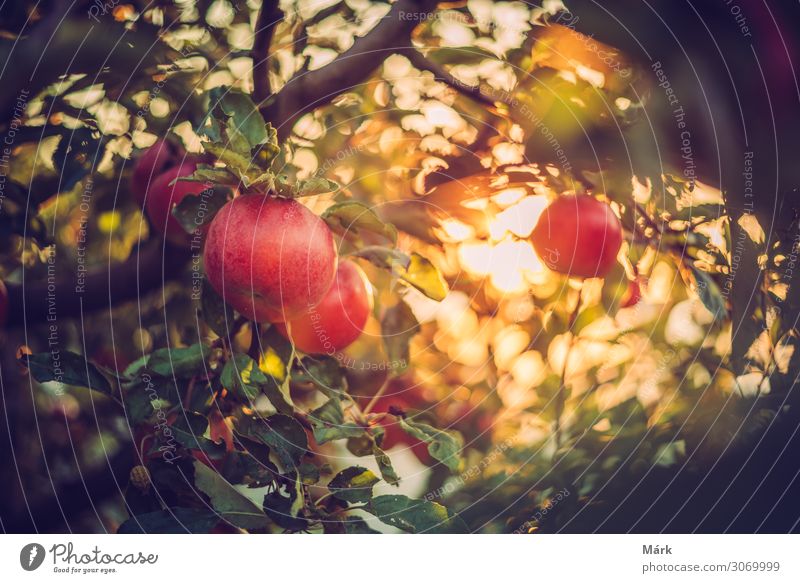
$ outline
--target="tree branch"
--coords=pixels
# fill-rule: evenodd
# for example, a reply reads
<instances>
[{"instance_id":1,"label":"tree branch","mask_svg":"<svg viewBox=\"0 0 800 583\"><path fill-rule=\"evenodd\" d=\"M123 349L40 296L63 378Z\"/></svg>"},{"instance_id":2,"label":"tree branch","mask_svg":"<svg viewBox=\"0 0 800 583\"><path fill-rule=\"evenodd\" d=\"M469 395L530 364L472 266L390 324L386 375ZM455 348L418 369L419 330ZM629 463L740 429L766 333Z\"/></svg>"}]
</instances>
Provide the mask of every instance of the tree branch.
<instances>
[{"instance_id":1,"label":"tree branch","mask_svg":"<svg viewBox=\"0 0 800 583\"><path fill-rule=\"evenodd\" d=\"M186 249L173 246L156 237L144 243L125 262L87 273L79 282L77 271L74 277L60 277L53 281L46 279L20 284L6 283L9 299L8 327L19 325L31 325L51 320L55 317L66 318L77 316L83 311L92 311L135 299L163 286L166 282L178 278L191 253Z\"/></svg>"},{"instance_id":2,"label":"tree branch","mask_svg":"<svg viewBox=\"0 0 800 583\"><path fill-rule=\"evenodd\" d=\"M253 64L254 97L257 104L262 104L271 94L271 90L269 78L269 51L275 28L283 17L278 0L273 0L262 3L255 26L255 34L253 47L251 53Z\"/></svg>"},{"instance_id":3,"label":"tree branch","mask_svg":"<svg viewBox=\"0 0 800 583\"><path fill-rule=\"evenodd\" d=\"M403 53L417 69L429 71L433 74L436 80L443 82L457 91L481 104L494 108L497 102L508 103L508 101L505 97L501 96L496 100L481 91L480 85L470 85L460 80L447 71L444 67L430 60L417 50L413 48L409 48L401 52Z\"/></svg>"},{"instance_id":4,"label":"tree branch","mask_svg":"<svg viewBox=\"0 0 800 583\"><path fill-rule=\"evenodd\" d=\"M383 19L366 35L355 40L353 46L324 67L293 77L272 100L261 107L262 114L277 127L280 138L289 134L294 122L301 116L311 110L329 103L334 97L362 83L388 56L408 48L411 34L418 23L424 20L435 7L435 2L431 0L398 0Z\"/></svg>"}]
</instances>

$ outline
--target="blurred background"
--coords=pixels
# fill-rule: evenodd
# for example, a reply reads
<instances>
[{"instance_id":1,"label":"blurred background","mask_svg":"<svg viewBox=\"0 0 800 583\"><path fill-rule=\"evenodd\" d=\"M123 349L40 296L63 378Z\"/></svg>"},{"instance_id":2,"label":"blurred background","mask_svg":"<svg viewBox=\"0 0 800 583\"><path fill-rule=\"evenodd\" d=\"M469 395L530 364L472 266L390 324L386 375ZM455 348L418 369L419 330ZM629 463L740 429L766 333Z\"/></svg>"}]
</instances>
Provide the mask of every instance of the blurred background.
<instances>
[{"instance_id":1,"label":"blurred background","mask_svg":"<svg viewBox=\"0 0 800 583\"><path fill-rule=\"evenodd\" d=\"M296 180L322 175L339 183L345 196L363 202L399 230L398 249L424 254L439 270L451 291L440 303L411 288L402 298L416 322L403 374L394 374L377 315L342 359L350 393L367 398L388 381L387 402L464 436L463 465L455 475L429 458L418 442L400 439L388 452L402 480L400 490L384 484L381 491L439 500L478 532L788 532L800 525L797 328L799 295L793 279L798 247L800 92L796 75L800 6L795 2L624 0L601 4L593 1L389 3L362 0L265 3L240 0L140 2L5 2L0 8L0 131L4 135L0 171L0 272L9 292L10 311L2 335L0 442L0 524L5 532L114 532L127 518L126 493L141 437L115 399L64 383L37 383L17 359L28 352L73 351L117 373L153 350L216 338L197 318L198 302L191 298L193 259L154 236L128 184L133 158L160 137L171 135L191 153L203 151L196 130L206 112L208 90L228 85L252 93L285 144L285 170ZM610 204L626 229L618 264L606 278L578 282L549 270L528 239L548 203L564 194L591 194ZM310 463L373 467L338 443L315 449ZM394 283L386 272L364 263L379 305ZM375 43L370 62L335 60L364 40ZM331 206L342 194L302 199L317 214ZM296 385L295 402L316 407L319 395ZM369 32L394 21L391 31L380 44ZM254 63L252 51L267 48L268 61ZM272 31L259 46L258 22Z\"/></svg>"}]
</instances>

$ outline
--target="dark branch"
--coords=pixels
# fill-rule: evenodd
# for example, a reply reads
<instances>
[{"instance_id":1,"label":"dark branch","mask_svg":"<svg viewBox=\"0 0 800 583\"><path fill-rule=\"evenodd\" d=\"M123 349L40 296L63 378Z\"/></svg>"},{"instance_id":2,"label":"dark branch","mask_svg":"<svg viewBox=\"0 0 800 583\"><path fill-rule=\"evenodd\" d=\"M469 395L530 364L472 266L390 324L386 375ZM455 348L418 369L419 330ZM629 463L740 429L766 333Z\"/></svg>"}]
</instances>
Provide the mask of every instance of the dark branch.
<instances>
[{"instance_id":1,"label":"dark branch","mask_svg":"<svg viewBox=\"0 0 800 583\"><path fill-rule=\"evenodd\" d=\"M447 71L444 67L430 60L417 50L413 48L401 51L417 69L429 71L433 74L436 80L443 82L462 94L478 102L491 108L495 107L497 102L508 103L504 96L498 96L497 100L493 99L490 95L483 93L479 85L470 85L460 80Z\"/></svg>"},{"instance_id":2,"label":"dark branch","mask_svg":"<svg viewBox=\"0 0 800 583\"><path fill-rule=\"evenodd\" d=\"M352 47L322 68L302 74L291 79L271 101L260 108L265 118L275 124L281 137L288 135L295 121L310 110L328 104L334 97L364 82L391 54L400 52L410 47L410 36L417 24L425 19L436 6L431 0L398 0L383 19L366 35L356 39Z\"/></svg>"},{"instance_id":3,"label":"dark branch","mask_svg":"<svg viewBox=\"0 0 800 583\"><path fill-rule=\"evenodd\" d=\"M80 282L77 275L48 282L47 278L22 284L8 283L9 311L7 326L30 325L48 321L48 317L68 318L80 315L81 311L87 312L134 300L154 290L159 289L167 282L178 277L190 256L190 251L176 247L155 238L145 243L124 262L87 273Z\"/></svg>"},{"instance_id":4,"label":"dark branch","mask_svg":"<svg viewBox=\"0 0 800 583\"><path fill-rule=\"evenodd\" d=\"M262 104L271 94L271 90L269 78L269 51L275 28L284 16L279 7L278 0L273 0L262 3L255 26L255 34L253 47L251 53L253 64L254 98L257 104Z\"/></svg>"}]
</instances>

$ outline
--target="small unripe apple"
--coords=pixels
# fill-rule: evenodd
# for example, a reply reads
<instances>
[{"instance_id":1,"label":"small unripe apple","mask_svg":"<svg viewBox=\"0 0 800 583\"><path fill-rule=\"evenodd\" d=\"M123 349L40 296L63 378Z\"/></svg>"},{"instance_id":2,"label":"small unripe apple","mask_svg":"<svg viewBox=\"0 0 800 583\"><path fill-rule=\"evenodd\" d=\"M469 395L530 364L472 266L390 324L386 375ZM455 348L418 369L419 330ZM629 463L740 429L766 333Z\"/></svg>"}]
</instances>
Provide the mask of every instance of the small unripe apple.
<instances>
[{"instance_id":1,"label":"small unripe apple","mask_svg":"<svg viewBox=\"0 0 800 583\"><path fill-rule=\"evenodd\" d=\"M296 348L310 354L325 354L332 355L353 343L363 331L371 309L371 299L369 283L361 268L351 261L344 261L339 264L334 282L320 303L287 323L277 323L276 328L283 336L292 341Z\"/></svg>"},{"instance_id":2,"label":"small unripe apple","mask_svg":"<svg viewBox=\"0 0 800 583\"><path fill-rule=\"evenodd\" d=\"M548 206L542 214L531 236L532 242L538 255L550 269L570 276L588 278L605 276L613 267L622 242L622 227L618 218L607 204L587 195L575 196L561 196Z\"/></svg>"},{"instance_id":3,"label":"small unripe apple","mask_svg":"<svg viewBox=\"0 0 800 583\"><path fill-rule=\"evenodd\" d=\"M134 164L130 185L133 194L140 207L144 206L145 198L150 185L164 172L181 161L184 155L183 151L174 143L165 139L158 141L139 155Z\"/></svg>"},{"instance_id":4,"label":"small unripe apple","mask_svg":"<svg viewBox=\"0 0 800 583\"><path fill-rule=\"evenodd\" d=\"M233 198L216 214L208 229L204 250L205 273L211 285L230 305L247 318L260 322L278 322L297 317L321 301L332 285L337 270L337 255L332 233L324 221L298 202L259 194L250 194Z\"/></svg>"},{"instance_id":5,"label":"small unripe apple","mask_svg":"<svg viewBox=\"0 0 800 583\"><path fill-rule=\"evenodd\" d=\"M145 209L154 229L161 233L168 240L176 245L189 246L192 236L186 232L178 221L172 214L172 208L188 195L198 195L212 186L211 184L179 180L169 185L178 178L188 176L194 173L196 166L195 161L189 160L171 168L161 174L152 182L145 201Z\"/></svg>"}]
</instances>

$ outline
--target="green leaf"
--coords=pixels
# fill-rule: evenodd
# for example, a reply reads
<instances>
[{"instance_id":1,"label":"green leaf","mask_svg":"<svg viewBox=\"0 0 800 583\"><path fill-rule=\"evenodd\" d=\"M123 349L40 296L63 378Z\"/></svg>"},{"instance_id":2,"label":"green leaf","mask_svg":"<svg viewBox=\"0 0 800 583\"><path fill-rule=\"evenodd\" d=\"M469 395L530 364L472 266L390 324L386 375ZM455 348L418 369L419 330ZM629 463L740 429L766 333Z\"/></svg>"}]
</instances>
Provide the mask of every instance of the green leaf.
<instances>
[{"instance_id":1,"label":"green leaf","mask_svg":"<svg viewBox=\"0 0 800 583\"><path fill-rule=\"evenodd\" d=\"M245 434L262 441L274 451L283 465L289 468L296 468L300 463L302 457L308 450L308 440L303 426L293 418L282 414L276 414L265 418L257 419L246 417L241 420L241 431Z\"/></svg>"},{"instance_id":2,"label":"green leaf","mask_svg":"<svg viewBox=\"0 0 800 583\"><path fill-rule=\"evenodd\" d=\"M316 386L321 392L330 397L339 397L347 388L347 384L344 370L337 358L329 357L305 356L297 362L292 372L292 383L310 383Z\"/></svg>"},{"instance_id":3,"label":"green leaf","mask_svg":"<svg viewBox=\"0 0 800 583\"><path fill-rule=\"evenodd\" d=\"M405 273L410 264L411 258L404 253L396 249L379 246L368 246L357 250L352 253L353 256L364 258L377 267L389 270L398 277Z\"/></svg>"},{"instance_id":4,"label":"green leaf","mask_svg":"<svg viewBox=\"0 0 800 583\"><path fill-rule=\"evenodd\" d=\"M295 355L293 345L278 332L276 327L270 327L261 338L261 355L259 361L259 368L266 377L262 389L274 407L281 413L291 416L294 412L294 404L290 393L291 367Z\"/></svg>"},{"instance_id":5,"label":"green leaf","mask_svg":"<svg viewBox=\"0 0 800 583\"><path fill-rule=\"evenodd\" d=\"M376 443L380 444L382 440L375 436L370 436L366 431L360 436L354 436L347 439L346 446L349 452L358 457L372 456L373 452L373 448ZM381 430L380 438L382 438L385 432L382 427L377 426L372 428L373 433L377 428Z\"/></svg>"},{"instance_id":6,"label":"green leaf","mask_svg":"<svg viewBox=\"0 0 800 583\"><path fill-rule=\"evenodd\" d=\"M400 417L400 427L408 434L426 443L428 451L433 458L443 463L453 472L458 471L461 461L460 455L463 448L463 440L460 434L454 431L447 431L439 430L427 424L410 420Z\"/></svg>"},{"instance_id":7,"label":"green leaf","mask_svg":"<svg viewBox=\"0 0 800 583\"><path fill-rule=\"evenodd\" d=\"M700 298L703 304L716 319L722 319L726 317L727 313L727 308L726 301L718 285L708 273L691 266L690 271L694 281L690 283Z\"/></svg>"},{"instance_id":8,"label":"green leaf","mask_svg":"<svg viewBox=\"0 0 800 583\"><path fill-rule=\"evenodd\" d=\"M253 454L252 447L248 447L248 452L232 451L225 456L221 473L231 484L243 484L253 488L263 487L273 482L273 478L279 474L278 468L267 459L260 459Z\"/></svg>"},{"instance_id":9,"label":"green leaf","mask_svg":"<svg viewBox=\"0 0 800 583\"><path fill-rule=\"evenodd\" d=\"M288 176L282 174L274 177L272 188L278 196L285 198L294 198L295 196L294 184L290 180Z\"/></svg>"},{"instance_id":10,"label":"green leaf","mask_svg":"<svg viewBox=\"0 0 800 583\"><path fill-rule=\"evenodd\" d=\"M394 226L389 223L384 223L375 212L361 202L353 201L346 201L330 206L321 216L333 231L347 238L359 240L361 231L365 231L381 237L394 244L397 239L397 232Z\"/></svg>"},{"instance_id":11,"label":"green leaf","mask_svg":"<svg viewBox=\"0 0 800 583\"><path fill-rule=\"evenodd\" d=\"M358 466L352 466L338 473L329 483L328 487L334 497L345 502L354 503L364 503L369 502L372 497L372 487L380 481L378 477L368 469Z\"/></svg>"},{"instance_id":12,"label":"green leaf","mask_svg":"<svg viewBox=\"0 0 800 583\"><path fill-rule=\"evenodd\" d=\"M411 339L419 330L419 324L410 307L404 301L400 301L386 310L381 322L383 340L389 361L393 364L393 370L398 373L406 369L410 358L409 343Z\"/></svg>"},{"instance_id":13,"label":"green leaf","mask_svg":"<svg viewBox=\"0 0 800 583\"><path fill-rule=\"evenodd\" d=\"M171 211L173 215L187 233L194 234L198 230L209 224L218 211L228 202L232 192L229 186L214 186L206 189L197 195L191 194L184 197Z\"/></svg>"},{"instance_id":14,"label":"green leaf","mask_svg":"<svg viewBox=\"0 0 800 583\"><path fill-rule=\"evenodd\" d=\"M298 468L298 473L303 484L308 485L316 484L320 479L321 475L321 471L319 467L311 463L306 462L302 462Z\"/></svg>"},{"instance_id":15,"label":"green leaf","mask_svg":"<svg viewBox=\"0 0 800 583\"><path fill-rule=\"evenodd\" d=\"M150 356L149 354L145 354L134 361L127 366L123 372L122 376L127 379L134 379L138 373L144 369Z\"/></svg>"},{"instance_id":16,"label":"green leaf","mask_svg":"<svg viewBox=\"0 0 800 583\"><path fill-rule=\"evenodd\" d=\"M263 118L248 95L234 91L227 91L218 104L223 112L229 116L229 120L236 129L245 139L248 144L253 147L267 143L271 137Z\"/></svg>"},{"instance_id":17,"label":"green leaf","mask_svg":"<svg viewBox=\"0 0 800 583\"><path fill-rule=\"evenodd\" d=\"M253 529L266 528L269 524L269 520L262 509L255 503L236 489L216 472L197 459L194 463L195 477L195 486L209 497L212 506L220 516L234 526L245 529Z\"/></svg>"},{"instance_id":18,"label":"green leaf","mask_svg":"<svg viewBox=\"0 0 800 583\"><path fill-rule=\"evenodd\" d=\"M379 468L382 478L388 483L392 485L396 485L399 483L400 479L393 467L389 457L377 444L373 444L372 451Z\"/></svg>"},{"instance_id":19,"label":"green leaf","mask_svg":"<svg viewBox=\"0 0 800 583\"><path fill-rule=\"evenodd\" d=\"M199 164L192 175L179 177L172 182L174 183L180 181L188 182L209 183L219 185L225 185L236 186L238 180L227 169L203 164Z\"/></svg>"},{"instance_id":20,"label":"green leaf","mask_svg":"<svg viewBox=\"0 0 800 583\"><path fill-rule=\"evenodd\" d=\"M438 48L428 52L427 57L438 64L452 66L462 64L478 64L482 61L487 59L492 60L498 60L498 56L487 50L472 46L466 46L462 47L450 47Z\"/></svg>"},{"instance_id":21,"label":"green leaf","mask_svg":"<svg viewBox=\"0 0 800 583\"><path fill-rule=\"evenodd\" d=\"M41 383L54 381L69 385L88 388L108 395L112 394L112 386L108 380L95 365L89 362L84 356L66 351L59 351L55 352L46 352L20 356L20 362L28 368L35 379Z\"/></svg>"},{"instance_id":22,"label":"green leaf","mask_svg":"<svg viewBox=\"0 0 800 583\"><path fill-rule=\"evenodd\" d=\"M201 301L202 318L215 333L221 337L226 337L231 329L235 317L233 308L225 302L222 298L210 284L206 278L202 282Z\"/></svg>"},{"instance_id":23,"label":"green leaf","mask_svg":"<svg viewBox=\"0 0 800 583\"><path fill-rule=\"evenodd\" d=\"M259 368L254 360L245 354L238 353L226 362L220 377L220 381L224 387L230 391L239 399L249 403L255 400L261 393L261 388L267 381L267 377Z\"/></svg>"},{"instance_id":24,"label":"green leaf","mask_svg":"<svg viewBox=\"0 0 800 583\"><path fill-rule=\"evenodd\" d=\"M210 459L222 459L226 453L226 445L223 440L218 443L204 436L208 426L208 420L204 415L191 411L184 411L184 416L179 416L174 423L169 429L177 442L184 447L191 449L198 449L205 453ZM166 435L166 427L164 432Z\"/></svg>"},{"instance_id":25,"label":"green leaf","mask_svg":"<svg viewBox=\"0 0 800 583\"><path fill-rule=\"evenodd\" d=\"M355 516L348 516L343 521L344 530L346 534L380 534L379 532L369 527L365 520L363 518Z\"/></svg>"},{"instance_id":26,"label":"green leaf","mask_svg":"<svg viewBox=\"0 0 800 583\"><path fill-rule=\"evenodd\" d=\"M437 301L443 300L449 291L448 285L439 271L429 260L417 253L413 253L409 256L399 250L374 245L355 250L351 255L366 259L377 267L391 271L394 276L415 288L428 297Z\"/></svg>"},{"instance_id":27,"label":"green leaf","mask_svg":"<svg viewBox=\"0 0 800 583\"><path fill-rule=\"evenodd\" d=\"M321 177L313 177L308 179L299 181L294 188L294 193L296 197L312 196L334 192L341 187L334 181Z\"/></svg>"},{"instance_id":28,"label":"green leaf","mask_svg":"<svg viewBox=\"0 0 800 583\"><path fill-rule=\"evenodd\" d=\"M220 379L223 385L234 393L239 399L249 403L256 399L263 392L279 412L288 415L293 414L294 408L289 391L288 363L283 360L286 356L284 344L288 345L290 352L292 347L281 338L280 344L266 346L258 364L250 356L240 353L236 354L228 361L223 369Z\"/></svg>"},{"instance_id":29,"label":"green leaf","mask_svg":"<svg viewBox=\"0 0 800 583\"><path fill-rule=\"evenodd\" d=\"M139 424L151 418L155 412L159 412L160 422L166 419L165 409L171 404L175 404L180 401L177 384L173 379L147 374L145 370L141 375L136 376L131 380L122 385L121 397L128 422L134 426Z\"/></svg>"},{"instance_id":30,"label":"green leaf","mask_svg":"<svg viewBox=\"0 0 800 583\"><path fill-rule=\"evenodd\" d=\"M384 495L373 498L367 510L383 522L407 532L414 533L442 533L463 532L467 530L462 521L448 512L447 508L435 502L422 500L416 500L400 495Z\"/></svg>"},{"instance_id":31,"label":"green leaf","mask_svg":"<svg viewBox=\"0 0 800 583\"><path fill-rule=\"evenodd\" d=\"M154 351L147 360L146 369L162 377L189 378L198 374L206 373L206 361L209 351L208 347L198 343L186 348L165 348Z\"/></svg>"},{"instance_id":32,"label":"green leaf","mask_svg":"<svg viewBox=\"0 0 800 583\"><path fill-rule=\"evenodd\" d=\"M230 133L234 132L252 148L266 144L277 144L277 135L270 125L266 123L249 95L229 87L219 87L212 89L209 93L213 113L219 120L226 116L230 122L229 133L229 138L233 138Z\"/></svg>"},{"instance_id":33,"label":"green leaf","mask_svg":"<svg viewBox=\"0 0 800 583\"><path fill-rule=\"evenodd\" d=\"M400 276L402 280L408 283L428 297L434 300L439 301L443 300L449 292L448 286L440 272L429 260L417 253L412 253L408 267Z\"/></svg>"},{"instance_id":34,"label":"green leaf","mask_svg":"<svg viewBox=\"0 0 800 583\"><path fill-rule=\"evenodd\" d=\"M367 429L355 423L345 423L344 418L344 411L342 411L342 405L337 396L333 396L322 405L307 415L314 429L314 440L321 445L339 439L344 439L350 437L361 437L366 434Z\"/></svg>"},{"instance_id":35,"label":"green leaf","mask_svg":"<svg viewBox=\"0 0 800 583\"><path fill-rule=\"evenodd\" d=\"M250 156L251 152L251 147L247 137L242 133L233 118L229 118L226 123L225 126L227 138L227 146L231 148L235 151L245 156Z\"/></svg>"},{"instance_id":36,"label":"green leaf","mask_svg":"<svg viewBox=\"0 0 800 583\"><path fill-rule=\"evenodd\" d=\"M247 187L263 173L252 163L250 158L227 147L221 144L213 142L203 142L203 146L205 150L227 165L231 172L238 176Z\"/></svg>"},{"instance_id":37,"label":"green leaf","mask_svg":"<svg viewBox=\"0 0 800 583\"><path fill-rule=\"evenodd\" d=\"M301 530L307 528L307 521L299 516L304 506L305 499L302 481L294 474L290 474L271 492L265 495L263 506L265 512L278 525L291 530Z\"/></svg>"},{"instance_id":38,"label":"green leaf","mask_svg":"<svg viewBox=\"0 0 800 583\"><path fill-rule=\"evenodd\" d=\"M156 511L135 516L122 523L118 529L118 534L183 534L187 533L198 534L209 533L214 526L220 521L220 517L214 512L207 509L187 508L177 507Z\"/></svg>"},{"instance_id":39,"label":"green leaf","mask_svg":"<svg viewBox=\"0 0 800 583\"><path fill-rule=\"evenodd\" d=\"M150 394L145 391L146 386L145 383L134 383L123 391L123 404L125 411L125 415L130 426L134 427L149 419L154 413L153 401Z\"/></svg>"},{"instance_id":40,"label":"green leaf","mask_svg":"<svg viewBox=\"0 0 800 583\"><path fill-rule=\"evenodd\" d=\"M354 423L349 423L333 426L314 426L314 436L317 443L321 445L332 441L349 438L357 438L362 436L366 433L366 429Z\"/></svg>"}]
</instances>

